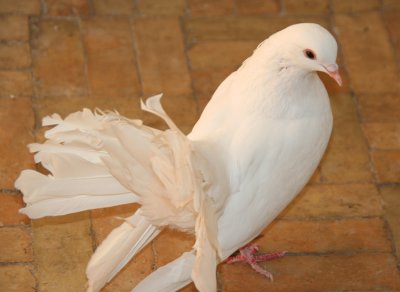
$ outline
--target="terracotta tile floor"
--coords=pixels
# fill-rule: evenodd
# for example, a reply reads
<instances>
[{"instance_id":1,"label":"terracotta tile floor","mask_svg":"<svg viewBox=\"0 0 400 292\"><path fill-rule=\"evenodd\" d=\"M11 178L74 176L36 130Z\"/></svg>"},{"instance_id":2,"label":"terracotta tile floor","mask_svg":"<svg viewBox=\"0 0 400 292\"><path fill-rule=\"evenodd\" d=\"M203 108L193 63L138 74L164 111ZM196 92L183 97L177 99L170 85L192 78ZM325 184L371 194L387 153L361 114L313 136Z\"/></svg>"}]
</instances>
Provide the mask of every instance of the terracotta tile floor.
<instances>
[{"instance_id":1,"label":"terracotta tile floor","mask_svg":"<svg viewBox=\"0 0 400 292\"><path fill-rule=\"evenodd\" d=\"M30 221L16 212L23 204L20 194L13 188L13 181L22 169L36 166L24 146L29 142L42 140L43 131L39 127L41 118L56 111L64 115L83 107L115 109L128 116L144 119L150 126L162 126L159 121L138 111L139 98L164 91L164 106L183 130L188 132L217 85L249 55L257 44L273 32L293 23L306 21L320 23L335 34L340 44L339 59L345 84L341 89L323 76L330 93L335 119L334 132L328 151L310 183L302 193L264 233L257 241L264 251L290 250L288 257L266 264L275 277L275 282L268 282L245 265L221 265L218 274L220 291L400 291L399 257L400 249L400 0L130 0L0 0L0 291L85 291L85 266L95 247L121 221L114 217L131 214L136 206L124 206L61 217ZM151 271L178 256L182 251L190 248L194 240L190 236L167 230L142 252L102 291L128 291ZM196 291L192 285L182 291Z\"/></svg>"}]
</instances>

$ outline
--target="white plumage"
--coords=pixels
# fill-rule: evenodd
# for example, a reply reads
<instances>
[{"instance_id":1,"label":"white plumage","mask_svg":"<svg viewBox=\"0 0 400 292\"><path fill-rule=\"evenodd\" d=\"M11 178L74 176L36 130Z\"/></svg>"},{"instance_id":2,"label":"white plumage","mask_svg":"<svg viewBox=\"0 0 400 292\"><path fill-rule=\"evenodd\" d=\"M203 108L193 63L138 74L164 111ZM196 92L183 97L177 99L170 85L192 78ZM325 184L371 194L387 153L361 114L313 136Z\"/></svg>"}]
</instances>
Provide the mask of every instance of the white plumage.
<instances>
[{"instance_id":1,"label":"white plumage","mask_svg":"<svg viewBox=\"0 0 400 292\"><path fill-rule=\"evenodd\" d=\"M220 85L190 134L185 137L160 106L160 95L152 97L142 104L143 109L161 117L169 126L168 130L162 131L145 126L141 121L127 119L116 113L92 112L86 109L72 114L63 119L56 114L43 119L43 126L54 126L46 132L47 141L43 144L30 144L30 151L35 153L35 161L42 164L52 174L44 175L32 170L24 170L14 185L23 192L27 206L21 211L32 218L60 215L91 209L136 202L142 207L110 234L97 249L87 267L89 286L88 291L99 291L126 263L167 226L196 234L196 243L192 250L148 276L132 291L174 291L193 281L200 291L216 291L215 273L217 264L258 235L279 213L305 185L317 166L327 145L332 127L332 117L327 92L315 71L325 72L341 84L336 61L337 44L330 33L317 24L296 24L275 34L262 43L237 71L233 73Z\"/></svg>"}]
</instances>

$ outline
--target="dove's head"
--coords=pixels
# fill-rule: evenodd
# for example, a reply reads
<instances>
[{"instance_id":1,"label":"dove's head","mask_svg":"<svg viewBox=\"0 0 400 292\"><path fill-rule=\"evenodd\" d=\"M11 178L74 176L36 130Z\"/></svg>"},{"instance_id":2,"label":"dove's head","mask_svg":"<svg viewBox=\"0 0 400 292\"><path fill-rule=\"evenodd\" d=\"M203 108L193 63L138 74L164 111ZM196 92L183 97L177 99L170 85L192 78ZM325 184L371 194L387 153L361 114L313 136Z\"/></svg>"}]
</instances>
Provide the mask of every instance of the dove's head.
<instances>
[{"instance_id":1,"label":"dove's head","mask_svg":"<svg viewBox=\"0 0 400 292\"><path fill-rule=\"evenodd\" d=\"M312 71L320 71L326 73L331 77L341 86L342 82L338 66L336 63L337 49L337 43L333 36L324 28L318 24L308 23L303 23L290 26L283 30L273 35L272 38L276 39L280 44L281 41L286 45L279 48L284 56L285 61L302 69Z\"/></svg>"}]
</instances>

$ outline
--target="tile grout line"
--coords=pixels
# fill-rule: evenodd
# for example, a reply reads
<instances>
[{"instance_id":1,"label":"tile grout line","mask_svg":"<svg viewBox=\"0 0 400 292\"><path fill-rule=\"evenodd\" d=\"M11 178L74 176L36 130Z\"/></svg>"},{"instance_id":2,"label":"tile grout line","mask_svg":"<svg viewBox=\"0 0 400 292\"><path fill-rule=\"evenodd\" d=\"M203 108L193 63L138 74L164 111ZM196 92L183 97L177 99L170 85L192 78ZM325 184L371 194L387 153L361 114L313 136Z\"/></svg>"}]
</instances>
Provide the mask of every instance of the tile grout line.
<instances>
[{"instance_id":1,"label":"tile grout line","mask_svg":"<svg viewBox=\"0 0 400 292\"><path fill-rule=\"evenodd\" d=\"M134 57L134 63L133 65L137 75L138 81L140 85L139 98L145 98L144 93L143 85L143 81L140 66L139 53L136 36L135 29L135 21L134 17L130 16L129 19L129 26L130 34L132 41L132 49Z\"/></svg>"},{"instance_id":2,"label":"tile grout line","mask_svg":"<svg viewBox=\"0 0 400 292\"><path fill-rule=\"evenodd\" d=\"M88 16L90 17L95 16L95 11L94 7L93 2L92 0L86 0L86 2L88 6Z\"/></svg>"},{"instance_id":3,"label":"tile grout line","mask_svg":"<svg viewBox=\"0 0 400 292\"><path fill-rule=\"evenodd\" d=\"M371 254L379 255L380 254L393 254L389 251L369 250L342 250L340 251L336 251L314 252L289 252L285 254L285 257L314 257L312 256L321 257L327 256L340 257L350 257L358 255Z\"/></svg>"},{"instance_id":4,"label":"tile grout line","mask_svg":"<svg viewBox=\"0 0 400 292\"><path fill-rule=\"evenodd\" d=\"M22 261L18 262L0 262L0 267L13 266L27 266L25 265L33 266L32 261Z\"/></svg>"},{"instance_id":5,"label":"tile grout line","mask_svg":"<svg viewBox=\"0 0 400 292\"><path fill-rule=\"evenodd\" d=\"M2 188L1 190L0 188L0 193L9 195L13 196L17 196L20 195L20 191L14 188L15 189L8 189Z\"/></svg>"},{"instance_id":6,"label":"tile grout line","mask_svg":"<svg viewBox=\"0 0 400 292\"><path fill-rule=\"evenodd\" d=\"M368 141L363 125L367 123L362 116L359 99L359 95L363 94L355 94L355 92L353 97L356 102L356 106L358 117L359 122L363 135L365 141L368 147L368 151L369 165L372 176L373 182L379 190L379 183L378 172L373 159L372 154L376 149L373 149ZM398 60L396 56L395 50L395 46L392 40L390 32L388 28L384 17L383 16L384 11L383 2L381 1L380 9L378 12L380 20L381 20L393 53L393 59ZM383 95L390 94L382 92Z\"/></svg>"},{"instance_id":7,"label":"tile grout line","mask_svg":"<svg viewBox=\"0 0 400 292\"><path fill-rule=\"evenodd\" d=\"M45 15L47 14L48 10L48 8L46 0L40 0L41 11L40 12L40 16Z\"/></svg>"},{"instance_id":8,"label":"tile grout line","mask_svg":"<svg viewBox=\"0 0 400 292\"><path fill-rule=\"evenodd\" d=\"M393 51L393 56L396 61L397 69L398 73L400 73L400 57L396 52L396 47L397 43L399 40L396 42L395 38L393 36L390 31L388 22L384 16L387 12L384 8L383 3L381 2L380 16L382 20L383 25L387 33L389 38L389 42Z\"/></svg>"},{"instance_id":9,"label":"tile grout line","mask_svg":"<svg viewBox=\"0 0 400 292\"><path fill-rule=\"evenodd\" d=\"M79 37L83 58L83 69L84 73L85 91L86 95L90 98L93 98L91 87L89 80L88 58L88 54L87 47L85 40L85 32L82 24L82 20L79 14L75 10L74 14L75 22L77 23L79 31ZM92 254L94 253L97 247L96 238L93 222L92 211L90 210L88 211L89 229L89 235L91 243ZM92 0L87 0L90 12L92 11Z\"/></svg>"},{"instance_id":10,"label":"tile grout line","mask_svg":"<svg viewBox=\"0 0 400 292\"><path fill-rule=\"evenodd\" d=\"M158 254L156 246L156 238L150 242L151 249L153 256L153 263L151 265L152 271L154 271L158 269Z\"/></svg>"},{"instance_id":11,"label":"tile grout line","mask_svg":"<svg viewBox=\"0 0 400 292\"><path fill-rule=\"evenodd\" d=\"M330 143L328 141L325 152L321 159L321 160L316 169L317 172L318 170L319 175L318 182L316 183L322 184L326 183L328 180L329 182L328 178L325 177L323 169L321 165L322 161L326 155L326 153L328 149ZM334 33L334 27L333 14L331 8L331 3L329 0L328 5L329 5L328 10L327 20L328 24L328 28ZM333 127L332 129L331 136L332 138L333 132ZM280 0L283 1L285 0Z\"/></svg>"},{"instance_id":12,"label":"tile grout line","mask_svg":"<svg viewBox=\"0 0 400 292\"><path fill-rule=\"evenodd\" d=\"M379 15L385 30L388 36L389 42L393 52L393 56L396 61L397 67L397 71L400 71L400 58L396 52L396 42L391 33L389 27L388 21L384 16L386 12L384 5L383 0L380 0L380 6ZM390 239L392 250L392 254L397 260L397 268L400 272L400 263L399 252L396 247L396 241L394 237L393 231L387 219L387 218L384 206L383 205L384 214L385 230ZM375 182L375 183L382 201L383 199L381 193L381 187L387 185L394 185L392 184ZM371 154L374 150L368 142L369 150L369 157L372 164L372 159ZM378 179L377 178L377 174L374 166L374 178ZM366 138L365 132L363 128L363 133ZM364 122L360 120L360 123L363 124ZM358 111L360 109L357 107Z\"/></svg>"},{"instance_id":13,"label":"tile grout line","mask_svg":"<svg viewBox=\"0 0 400 292\"><path fill-rule=\"evenodd\" d=\"M372 180L371 182L377 187L377 176L373 162L371 154L371 149L364 131L363 126L364 121L362 117L359 99L359 93L356 93L352 84L350 71L348 67L345 55L343 51L339 45L340 51L340 55L344 65L344 70L349 80L349 93L355 106L356 111L357 115L357 124L360 126L363 137L364 142L367 147L368 151L368 160L369 164L368 165ZM336 34L338 38L340 34L337 30L337 25L335 19L335 12L330 19L330 23L335 34ZM352 15L352 13L337 13L340 15Z\"/></svg>"},{"instance_id":14,"label":"tile grout line","mask_svg":"<svg viewBox=\"0 0 400 292\"><path fill-rule=\"evenodd\" d=\"M288 218L282 217L278 217L275 219L276 221L289 222L299 221L302 222L330 222L334 221L339 222L343 221L360 220L383 219L384 219L385 215L386 214L377 214L373 215L342 215L320 216L303 216L305 217L297 216L293 215Z\"/></svg>"},{"instance_id":15,"label":"tile grout line","mask_svg":"<svg viewBox=\"0 0 400 292\"><path fill-rule=\"evenodd\" d=\"M34 121L32 132L33 138L36 143L37 139L37 133L41 123L38 117L38 112L36 102L38 98L39 92L37 86L37 82L34 72L35 57L33 37L34 35L34 28L38 29L36 21L40 19L43 14L47 12L47 5L45 0L41 0L41 15L34 17L32 16L28 18L28 30L29 36L28 40L30 49L31 65L32 94L31 98ZM34 279L35 283L35 292L40 292L41 290L39 281L38 277L39 273L39 269L38 264L36 257L35 244L34 245L35 239L34 231L32 227L32 219L29 218L29 233L31 238L32 258L32 268L30 272ZM37 168L37 165L34 166Z\"/></svg>"},{"instance_id":16,"label":"tile grout line","mask_svg":"<svg viewBox=\"0 0 400 292\"><path fill-rule=\"evenodd\" d=\"M28 22L29 26L29 41L31 60L31 69L32 91L33 91L32 98L32 107L34 115L34 124L32 133L34 137L34 141L37 142L37 133L41 126L41 122L39 118L37 107L37 101L39 97L38 81L36 78L34 70L35 60L35 51L33 39L34 34L39 30L38 26L39 18L35 16L36 17L30 17Z\"/></svg>"},{"instance_id":17,"label":"tile grout line","mask_svg":"<svg viewBox=\"0 0 400 292\"><path fill-rule=\"evenodd\" d=\"M85 85L86 85L84 90L87 96L92 97L92 92L89 80L88 59L88 55L87 48L85 40L84 28L83 27L81 18L76 12L74 16L76 22L78 26L80 43L82 51L84 63L83 65L84 77Z\"/></svg>"},{"instance_id":18,"label":"tile grout line","mask_svg":"<svg viewBox=\"0 0 400 292\"><path fill-rule=\"evenodd\" d=\"M39 292L40 291L40 287L38 277L39 272L37 260L36 262L36 255L34 246L34 242L35 238L34 233L32 226L32 220L30 220L29 223L28 229L27 229L29 234L31 238L32 259L32 267L34 267L30 271L35 280L35 292Z\"/></svg>"},{"instance_id":19,"label":"tile grout line","mask_svg":"<svg viewBox=\"0 0 400 292\"><path fill-rule=\"evenodd\" d=\"M372 182L377 189L380 197L380 201L383 202L383 199L381 193L381 186L386 184L379 182L378 175L372 156L373 149L368 141L363 125L367 123L363 119L361 114L361 110L358 95L353 91L353 98L355 102L357 111L358 118L358 122L361 128L365 142L368 147L368 154L370 171L372 175ZM394 237L392 228L391 228L386 215L385 207L381 202L383 213L381 217L384 221L384 230L389 241L391 245L391 253L397 261L396 267L400 272L400 264L398 254L396 247L396 242ZM387 34L389 43L392 50L394 59L397 60L397 68L399 72L399 63L400 61L396 53L396 45L389 30L387 21L385 20L384 13L383 1L380 1L379 19L381 19L384 29Z\"/></svg>"},{"instance_id":20,"label":"tile grout line","mask_svg":"<svg viewBox=\"0 0 400 292\"><path fill-rule=\"evenodd\" d=\"M91 241L92 253L93 255L97 248L98 247L96 239L96 233L93 222L93 214L92 210L88 210L89 216L89 230Z\"/></svg>"},{"instance_id":21,"label":"tile grout line","mask_svg":"<svg viewBox=\"0 0 400 292\"><path fill-rule=\"evenodd\" d=\"M183 42L185 59L186 61L186 66L188 70L190 78L190 86L192 93L192 98L195 102L196 106L197 117L200 117L201 113L200 110L199 101L199 97L196 92L194 83L193 74L193 70L190 58L189 59L188 48L188 43L186 25L184 16L180 16L182 17L179 17L179 23L180 29L182 33Z\"/></svg>"},{"instance_id":22,"label":"tile grout line","mask_svg":"<svg viewBox=\"0 0 400 292\"><path fill-rule=\"evenodd\" d=\"M391 254L392 254L394 258L396 258L398 264L396 266L400 273L400 265L399 252L396 247L396 243L392 228L391 228L386 216L386 215L385 211L383 215L384 225L384 230L390 242L391 246Z\"/></svg>"}]
</instances>

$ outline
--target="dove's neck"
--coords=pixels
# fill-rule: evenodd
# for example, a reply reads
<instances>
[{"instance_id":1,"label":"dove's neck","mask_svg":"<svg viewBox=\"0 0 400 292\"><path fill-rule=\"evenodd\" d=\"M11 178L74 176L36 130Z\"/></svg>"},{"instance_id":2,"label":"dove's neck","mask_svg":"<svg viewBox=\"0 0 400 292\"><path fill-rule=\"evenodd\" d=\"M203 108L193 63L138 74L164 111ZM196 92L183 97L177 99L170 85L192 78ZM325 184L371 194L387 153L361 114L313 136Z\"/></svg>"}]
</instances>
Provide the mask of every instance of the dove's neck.
<instances>
[{"instance_id":1,"label":"dove's neck","mask_svg":"<svg viewBox=\"0 0 400 292\"><path fill-rule=\"evenodd\" d=\"M330 116L330 108L328 95L324 86L316 73L303 70L291 64L279 56L279 50L274 50L267 55L256 51L252 56L246 60L240 68L229 76L220 86L205 109L189 137L196 139L202 139L206 136L219 135L221 131L226 132L234 131L236 127L240 126L241 122L249 117L257 116L262 120L274 119L279 120L292 119L299 119L317 115L322 115Z\"/></svg>"},{"instance_id":2,"label":"dove's neck","mask_svg":"<svg viewBox=\"0 0 400 292\"><path fill-rule=\"evenodd\" d=\"M278 52L266 56L254 54L251 59L250 57L237 72L237 76L238 82L233 83L230 96L232 109L236 114L251 115L258 114L269 119L296 119L320 113L329 104L326 90L318 76L317 73L308 71L293 65L288 61L281 57ZM246 82L239 82L239 80L246 80Z\"/></svg>"}]
</instances>

